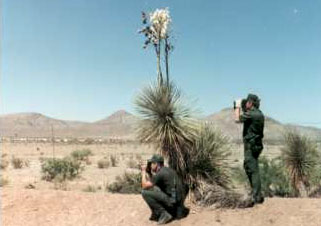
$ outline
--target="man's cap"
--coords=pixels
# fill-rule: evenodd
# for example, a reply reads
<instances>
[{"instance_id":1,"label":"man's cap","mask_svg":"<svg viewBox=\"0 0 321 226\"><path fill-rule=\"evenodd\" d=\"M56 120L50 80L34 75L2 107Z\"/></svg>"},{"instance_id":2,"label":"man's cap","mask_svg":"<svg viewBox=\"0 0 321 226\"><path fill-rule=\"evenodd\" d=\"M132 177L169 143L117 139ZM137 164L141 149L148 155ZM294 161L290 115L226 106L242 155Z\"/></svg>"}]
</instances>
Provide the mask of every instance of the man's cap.
<instances>
[{"instance_id":1,"label":"man's cap","mask_svg":"<svg viewBox=\"0 0 321 226\"><path fill-rule=\"evenodd\" d=\"M153 155L151 159L148 160L148 162L157 163L164 163L164 158L160 155L156 154L154 155Z\"/></svg>"},{"instance_id":2,"label":"man's cap","mask_svg":"<svg viewBox=\"0 0 321 226\"><path fill-rule=\"evenodd\" d=\"M246 100L249 101L256 102L260 101L259 97L257 95L253 94L250 93L250 95L249 93Z\"/></svg>"}]
</instances>

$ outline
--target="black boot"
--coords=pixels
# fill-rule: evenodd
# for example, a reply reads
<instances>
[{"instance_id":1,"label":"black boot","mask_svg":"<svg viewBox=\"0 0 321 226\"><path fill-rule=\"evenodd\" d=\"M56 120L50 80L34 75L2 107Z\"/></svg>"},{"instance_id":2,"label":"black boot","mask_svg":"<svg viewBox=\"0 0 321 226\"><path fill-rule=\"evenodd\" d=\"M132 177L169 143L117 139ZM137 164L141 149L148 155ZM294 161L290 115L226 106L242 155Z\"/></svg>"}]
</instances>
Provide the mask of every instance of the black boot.
<instances>
[{"instance_id":1,"label":"black boot","mask_svg":"<svg viewBox=\"0 0 321 226\"><path fill-rule=\"evenodd\" d=\"M163 211L160 216L158 221L158 225L165 224L169 222L173 219L172 215L170 215L167 211Z\"/></svg>"},{"instance_id":2,"label":"black boot","mask_svg":"<svg viewBox=\"0 0 321 226\"><path fill-rule=\"evenodd\" d=\"M149 220L152 221L156 221L157 222L159 218L159 216L155 213L153 212L150 217Z\"/></svg>"}]
</instances>

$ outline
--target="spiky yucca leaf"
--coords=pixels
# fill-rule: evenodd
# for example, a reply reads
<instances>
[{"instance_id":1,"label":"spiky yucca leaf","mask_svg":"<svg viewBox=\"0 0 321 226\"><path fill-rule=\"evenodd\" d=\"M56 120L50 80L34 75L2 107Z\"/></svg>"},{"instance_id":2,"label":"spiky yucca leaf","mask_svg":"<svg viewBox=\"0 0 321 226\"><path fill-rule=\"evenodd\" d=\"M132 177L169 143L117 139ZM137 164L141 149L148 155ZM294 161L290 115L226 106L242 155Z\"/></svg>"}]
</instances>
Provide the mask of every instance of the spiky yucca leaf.
<instances>
[{"instance_id":1,"label":"spiky yucca leaf","mask_svg":"<svg viewBox=\"0 0 321 226\"><path fill-rule=\"evenodd\" d=\"M216 184L224 188L228 188L231 181L230 178L230 168L228 164L227 160L230 155L229 139L219 131L213 129L207 125L203 125L198 132L195 138L194 143L192 154L190 159L189 174L190 174L192 183L197 184L197 179L201 178L211 184Z\"/></svg>"},{"instance_id":2,"label":"spiky yucca leaf","mask_svg":"<svg viewBox=\"0 0 321 226\"><path fill-rule=\"evenodd\" d=\"M310 140L306 136L300 135L297 131L291 130L293 131L288 131L285 135L285 146L282 150L282 158L289 172L291 180L292 185L295 190L299 194L301 189L308 189L310 185L309 181L317 164L320 159L318 154L316 145Z\"/></svg>"},{"instance_id":3,"label":"spiky yucca leaf","mask_svg":"<svg viewBox=\"0 0 321 226\"><path fill-rule=\"evenodd\" d=\"M186 169L186 164L188 157L188 152L192 143L195 128L195 124L192 119L190 109L184 106L182 102L181 93L172 81L165 84L161 84L151 85L143 89L135 101L136 107L143 119L140 124L138 130L138 137L144 142L153 142L158 145L163 155L168 156L170 166L184 176Z\"/></svg>"}]
</instances>

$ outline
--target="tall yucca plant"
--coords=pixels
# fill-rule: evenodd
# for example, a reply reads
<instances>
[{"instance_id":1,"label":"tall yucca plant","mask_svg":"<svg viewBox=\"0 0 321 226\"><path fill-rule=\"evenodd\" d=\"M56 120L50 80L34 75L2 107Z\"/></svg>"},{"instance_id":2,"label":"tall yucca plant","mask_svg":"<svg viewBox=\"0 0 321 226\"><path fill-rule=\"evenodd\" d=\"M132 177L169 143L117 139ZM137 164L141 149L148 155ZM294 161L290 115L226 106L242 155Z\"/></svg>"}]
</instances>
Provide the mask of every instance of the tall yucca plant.
<instances>
[{"instance_id":1,"label":"tall yucca plant","mask_svg":"<svg viewBox=\"0 0 321 226\"><path fill-rule=\"evenodd\" d=\"M195 131L195 125L191 117L191 113L190 109L184 106L182 102L181 93L172 81L165 84L161 84L151 85L143 89L141 93L136 98L135 102L138 113L141 115L142 119L138 129L138 135L140 139L145 142L152 142L158 145L158 147L164 156L167 156L169 160L169 165L183 176L186 176L186 164L189 157L188 153L192 144L194 131Z\"/></svg>"},{"instance_id":2,"label":"tall yucca plant","mask_svg":"<svg viewBox=\"0 0 321 226\"><path fill-rule=\"evenodd\" d=\"M309 189L311 176L313 176L313 173L318 163L317 161L320 160L317 150L317 146L310 140L306 136L300 135L297 131L291 130L286 132L285 136L285 145L282 149L282 154L281 156L290 175L291 181L292 186L296 193L296 195L302 195L302 191Z\"/></svg>"}]
</instances>

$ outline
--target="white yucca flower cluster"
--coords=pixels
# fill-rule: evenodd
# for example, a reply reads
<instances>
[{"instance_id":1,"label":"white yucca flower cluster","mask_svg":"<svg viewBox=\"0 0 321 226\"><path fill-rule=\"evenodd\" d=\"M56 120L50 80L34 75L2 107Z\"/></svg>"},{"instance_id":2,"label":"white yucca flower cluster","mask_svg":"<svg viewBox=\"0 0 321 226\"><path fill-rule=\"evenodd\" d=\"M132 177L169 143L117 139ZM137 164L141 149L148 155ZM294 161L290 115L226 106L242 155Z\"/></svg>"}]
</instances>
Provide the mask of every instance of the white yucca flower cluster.
<instances>
[{"instance_id":1,"label":"white yucca flower cluster","mask_svg":"<svg viewBox=\"0 0 321 226\"><path fill-rule=\"evenodd\" d=\"M151 26L150 28L156 38L161 39L165 39L167 36L169 29L171 21L170 13L169 12L168 8L164 8L166 9L157 9L153 12L150 13L150 22Z\"/></svg>"}]
</instances>

